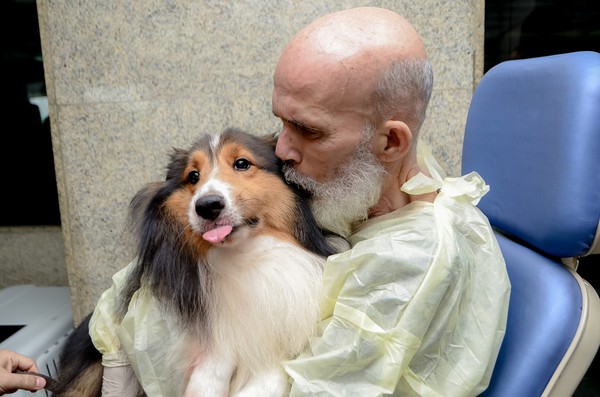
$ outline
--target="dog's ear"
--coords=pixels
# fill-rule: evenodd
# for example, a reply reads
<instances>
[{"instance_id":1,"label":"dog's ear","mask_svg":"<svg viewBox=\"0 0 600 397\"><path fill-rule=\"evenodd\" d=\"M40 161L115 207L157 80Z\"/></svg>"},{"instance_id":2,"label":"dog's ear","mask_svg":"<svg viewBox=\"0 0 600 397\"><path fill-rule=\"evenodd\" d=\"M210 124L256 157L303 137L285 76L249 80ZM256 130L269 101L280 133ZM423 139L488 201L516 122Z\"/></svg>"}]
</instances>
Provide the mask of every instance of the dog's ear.
<instances>
[{"instance_id":1,"label":"dog's ear","mask_svg":"<svg viewBox=\"0 0 600 397\"><path fill-rule=\"evenodd\" d=\"M135 242L138 248L138 256L140 251L139 248L142 241L142 236L147 228L147 217L148 209L152 201L167 182L154 182L146 185L137 192L131 201L129 206L128 223L128 230L135 239ZM141 287L141 282L145 269L139 262L131 271L128 276L124 287L120 292L118 301L117 314L121 320L126 313L131 299L134 293Z\"/></svg>"},{"instance_id":2,"label":"dog's ear","mask_svg":"<svg viewBox=\"0 0 600 397\"><path fill-rule=\"evenodd\" d=\"M165 185L165 182L153 182L146 185L139 190L133 198L130 203L130 222L131 226L136 227L138 223L143 218L148 207L153 199L157 194L161 188Z\"/></svg>"},{"instance_id":3,"label":"dog's ear","mask_svg":"<svg viewBox=\"0 0 600 397\"><path fill-rule=\"evenodd\" d=\"M191 241L182 237L187 226L171 213L165 204L179 183L178 179L148 184L135 195L130 206L130 223L137 242L136 265L130 272L120 297L120 316L125 314L132 296L141 286L143 281L149 285L153 294L166 309L177 311L187 325L200 314L206 312L205 304L202 298L205 294L201 278L206 278L206 266L201 265L193 247L187 246Z\"/></svg>"},{"instance_id":4,"label":"dog's ear","mask_svg":"<svg viewBox=\"0 0 600 397\"><path fill-rule=\"evenodd\" d=\"M173 148L173 150L170 156L170 162L167 167L166 180L172 180L175 178L180 179L187 165L189 159L190 153L188 150L181 149L177 148Z\"/></svg>"},{"instance_id":5,"label":"dog's ear","mask_svg":"<svg viewBox=\"0 0 600 397\"><path fill-rule=\"evenodd\" d=\"M279 133L280 132L275 132L267 134L257 136L263 141L273 148L274 151L276 145Z\"/></svg>"}]
</instances>

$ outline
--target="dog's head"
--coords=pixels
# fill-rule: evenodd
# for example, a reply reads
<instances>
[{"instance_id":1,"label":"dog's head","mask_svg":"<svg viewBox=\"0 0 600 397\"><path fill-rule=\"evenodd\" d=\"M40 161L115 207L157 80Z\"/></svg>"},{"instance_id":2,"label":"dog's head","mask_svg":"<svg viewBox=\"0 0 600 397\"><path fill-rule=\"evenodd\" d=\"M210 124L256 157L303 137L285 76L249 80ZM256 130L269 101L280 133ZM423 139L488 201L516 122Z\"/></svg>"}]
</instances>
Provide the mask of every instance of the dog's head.
<instances>
[{"instance_id":1,"label":"dog's head","mask_svg":"<svg viewBox=\"0 0 600 397\"><path fill-rule=\"evenodd\" d=\"M295 222L296 195L283 181L280 170L280 160L274 155L274 142L272 138L252 136L230 128L220 135L202 138L188 151L177 150L173 155L171 164L168 171L167 180L179 186L165 201L165 210L173 217L186 226L188 237L198 240L198 244L208 243L217 247L235 243L254 234L275 234L292 236Z\"/></svg>"},{"instance_id":2,"label":"dog's head","mask_svg":"<svg viewBox=\"0 0 600 397\"><path fill-rule=\"evenodd\" d=\"M138 266L131 276L124 302L125 304L144 280L150 284L155 294L161 299L173 294L174 289L182 294L174 304L182 313L184 318L202 308L188 307L190 302L199 301L198 291L194 284L204 277L205 267L201 266L208 250L231 247L256 235L267 235L295 242L312 252L325 256L335 252L327 243L299 191L286 184L281 173L281 162L275 155L273 137L257 137L235 129L229 129L218 135L201 137L189 150L175 149L172 154L165 181L147 185L132 200L130 213L138 238Z\"/></svg>"}]
</instances>

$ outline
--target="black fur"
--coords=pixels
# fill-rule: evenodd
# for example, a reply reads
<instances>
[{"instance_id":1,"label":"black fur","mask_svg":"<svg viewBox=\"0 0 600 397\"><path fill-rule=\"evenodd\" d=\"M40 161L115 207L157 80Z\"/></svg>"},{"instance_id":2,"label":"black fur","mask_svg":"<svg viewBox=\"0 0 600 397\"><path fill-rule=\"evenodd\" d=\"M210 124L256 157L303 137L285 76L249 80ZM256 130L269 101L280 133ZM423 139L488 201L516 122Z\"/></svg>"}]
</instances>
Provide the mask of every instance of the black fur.
<instances>
[{"instance_id":1,"label":"black fur","mask_svg":"<svg viewBox=\"0 0 600 397\"><path fill-rule=\"evenodd\" d=\"M185 226L166 214L164 202L179 185L174 183L172 179L168 179L159 186L151 185L141 190L134 198L131 204L132 216L135 220L138 239L138 247L137 252L138 264L128 278L120 306L120 314L124 315L132 295L143 283L148 284L158 301L165 305L167 310L177 312L183 323L187 324L195 318L204 317L206 310L203 294L206 282L210 279L206 273L206 266L199 266L199 258L193 255L194 248L186 246L190 243L181 237Z\"/></svg>"},{"instance_id":2,"label":"black fur","mask_svg":"<svg viewBox=\"0 0 600 397\"><path fill-rule=\"evenodd\" d=\"M66 342L66 347L60 354L58 371L59 377L53 388L54 397L59 397L69 390L70 387L81 374L87 369L101 360L102 356L94 346L89 335L89 322L91 315L90 313L75 330L71 334ZM96 395L100 397L100 389Z\"/></svg>"}]
</instances>

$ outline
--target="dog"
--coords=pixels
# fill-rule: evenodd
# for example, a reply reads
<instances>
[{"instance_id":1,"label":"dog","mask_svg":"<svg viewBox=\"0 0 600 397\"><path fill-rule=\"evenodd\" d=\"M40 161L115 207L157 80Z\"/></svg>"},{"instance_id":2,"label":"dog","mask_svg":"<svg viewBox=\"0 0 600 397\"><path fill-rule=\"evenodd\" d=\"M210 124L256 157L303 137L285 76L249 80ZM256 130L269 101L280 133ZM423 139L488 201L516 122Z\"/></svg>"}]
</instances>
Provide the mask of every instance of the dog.
<instances>
[{"instance_id":1,"label":"dog","mask_svg":"<svg viewBox=\"0 0 600 397\"><path fill-rule=\"evenodd\" d=\"M318 323L322 267L326 257L337 252L326 237L330 234L320 229L310 211L306 195L300 188L286 184L281 169L281 162L275 155L275 138L271 136L255 136L231 127L218 135L204 135L187 150L173 149L164 181L148 184L137 193L130 204L130 218L137 241L137 264L129 274L116 311L122 319L126 314L133 294L147 284L163 311L177 320L182 330L181 345L174 349L184 363L185 396L281 396L287 393L289 384L281 363L296 356L304 350ZM102 370L100 354L94 349L87 331L89 316L73 334L61 357L59 375L55 396L94 396L100 393Z\"/></svg>"}]
</instances>

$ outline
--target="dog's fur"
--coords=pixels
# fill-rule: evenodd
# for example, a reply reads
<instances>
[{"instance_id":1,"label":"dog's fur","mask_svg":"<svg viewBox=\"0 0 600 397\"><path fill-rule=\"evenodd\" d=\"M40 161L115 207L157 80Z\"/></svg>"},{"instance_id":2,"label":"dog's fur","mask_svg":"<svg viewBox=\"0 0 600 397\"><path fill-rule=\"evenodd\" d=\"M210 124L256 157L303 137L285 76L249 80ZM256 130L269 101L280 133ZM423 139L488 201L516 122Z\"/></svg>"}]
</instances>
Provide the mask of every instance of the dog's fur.
<instances>
[{"instance_id":1,"label":"dog's fur","mask_svg":"<svg viewBox=\"0 0 600 397\"><path fill-rule=\"evenodd\" d=\"M287 381L280 362L294 357L304 349L318 321L318 307L323 259L334 252L313 218L302 192L286 184L281 173L281 165L274 153L275 139L250 135L235 129L228 129L219 135L202 137L188 150L174 149L165 181L147 185L132 200L130 214L138 240L137 265L128 277L117 312L122 319L133 295L142 285L148 285L165 313L177 319L184 333L180 346L173 348L185 363L185 396L280 396L286 393ZM69 348L63 353L59 378L62 388L56 395L98 396L102 373L99 353L90 347L89 335L79 350L89 349L87 358L75 363L72 358L80 353ZM77 331L75 339L84 339L88 318ZM83 370L86 376L77 376Z\"/></svg>"}]
</instances>

